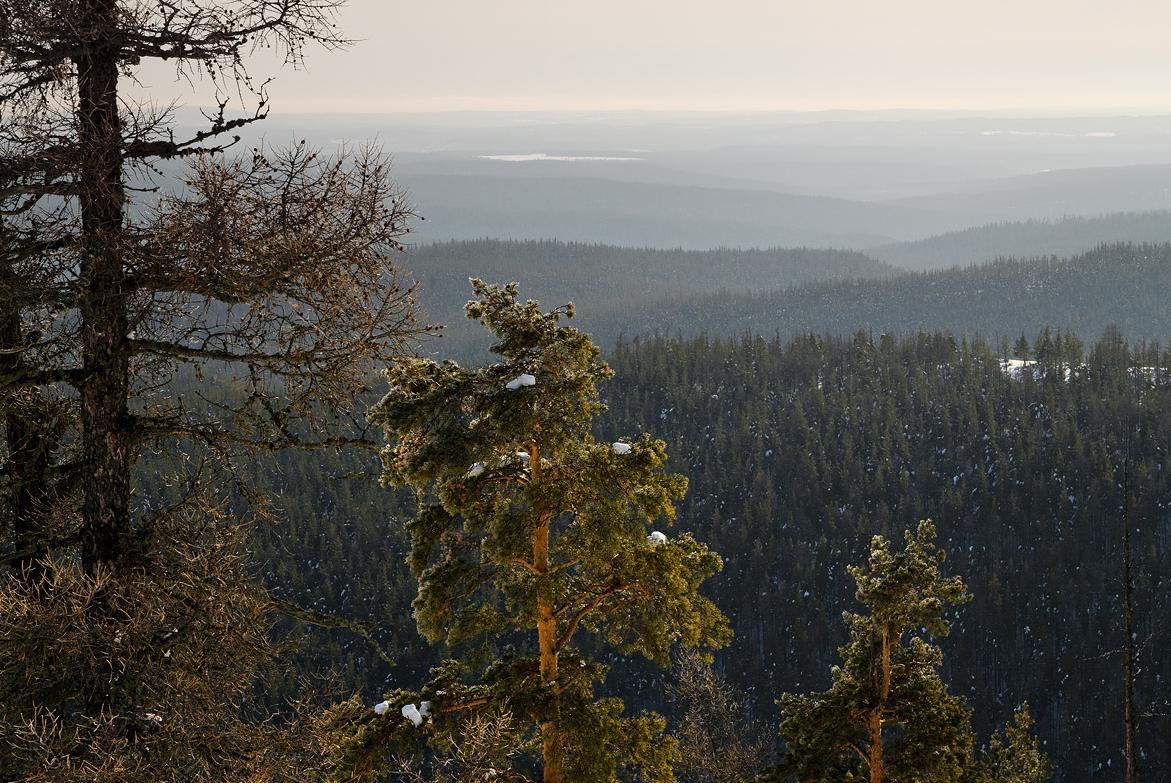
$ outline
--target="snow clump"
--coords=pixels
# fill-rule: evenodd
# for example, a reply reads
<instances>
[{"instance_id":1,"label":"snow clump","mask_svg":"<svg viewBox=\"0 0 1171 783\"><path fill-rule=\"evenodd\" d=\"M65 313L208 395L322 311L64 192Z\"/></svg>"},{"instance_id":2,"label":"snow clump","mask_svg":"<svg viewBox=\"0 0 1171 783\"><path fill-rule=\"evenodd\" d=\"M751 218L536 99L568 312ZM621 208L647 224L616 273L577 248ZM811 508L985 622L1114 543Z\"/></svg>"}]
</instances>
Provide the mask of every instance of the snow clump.
<instances>
[{"instance_id":1,"label":"snow clump","mask_svg":"<svg viewBox=\"0 0 1171 783\"><path fill-rule=\"evenodd\" d=\"M403 706L401 710L403 717L409 720L416 727L422 725L424 718L414 703Z\"/></svg>"}]
</instances>

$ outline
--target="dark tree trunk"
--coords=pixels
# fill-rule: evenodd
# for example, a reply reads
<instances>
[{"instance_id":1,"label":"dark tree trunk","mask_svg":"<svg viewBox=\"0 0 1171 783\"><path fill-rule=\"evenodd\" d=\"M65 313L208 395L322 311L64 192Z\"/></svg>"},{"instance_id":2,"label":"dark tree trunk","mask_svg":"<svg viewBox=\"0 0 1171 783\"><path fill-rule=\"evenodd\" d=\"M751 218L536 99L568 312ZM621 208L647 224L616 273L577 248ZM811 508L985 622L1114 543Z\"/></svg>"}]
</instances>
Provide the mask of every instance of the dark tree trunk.
<instances>
[{"instance_id":1,"label":"dark tree trunk","mask_svg":"<svg viewBox=\"0 0 1171 783\"><path fill-rule=\"evenodd\" d=\"M1123 515L1123 585L1124 607L1124 630L1125 636L1123 649L1124 665L1124 717L1125 739L1125 783L1137 783L1137 743L1136 738L1137 730L1134 699L1136 662L1133 615L1133 595L1134 589L1132 569L1130 508L1129 463L1124 481L1125 491Z\"/></svg>"},{"instance_id":2,"label":"dark tree trunk","mask_svg":"<svg viewBox=\"0 0 1171 783\"><path fill-rule=\"evenodd\" d=\"M78 105L83 257L81 271L83 291L81 302L83 380L80 386L81 423L84 452L82 558L88 569L116 559L130 528L130 506L131 424L127 405L129 365L126 277L121 246L125 192L122 177L121 133L118 112L118 81L117 8L115 0L81 0L80 21L87 34L88 44L75 60L78 73Z\"/></svg>"}]
</instances>

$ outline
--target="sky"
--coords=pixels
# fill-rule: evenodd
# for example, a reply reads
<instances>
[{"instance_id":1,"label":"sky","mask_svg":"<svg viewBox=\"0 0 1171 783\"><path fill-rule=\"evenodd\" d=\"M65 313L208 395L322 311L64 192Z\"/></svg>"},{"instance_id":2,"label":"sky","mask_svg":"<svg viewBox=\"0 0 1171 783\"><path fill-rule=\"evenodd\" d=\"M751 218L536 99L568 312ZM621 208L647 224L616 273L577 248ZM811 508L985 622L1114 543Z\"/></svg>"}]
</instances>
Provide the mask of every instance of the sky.
<instances>
[{"instance_id":1,"label":"sky","mask_svg":"<svg viewBox=\"0 0 1171 783\"><path fill-rule=\"evenodd\" d=\"M276 77L269 90L275 107L283 112L582 111L611 110L710 111L823 110L831 109L1030 110L1157 113L1171 111L1171 3L1161 0L935 0L675 0L351 0L339 19L343 33L357 40L347 51L308 50L306 67L298 72L259 57L253 70ZM165 65L151 64L139 74L151 95L207 103L202 87L192 93Z\"/></svg>"}]
</instances>

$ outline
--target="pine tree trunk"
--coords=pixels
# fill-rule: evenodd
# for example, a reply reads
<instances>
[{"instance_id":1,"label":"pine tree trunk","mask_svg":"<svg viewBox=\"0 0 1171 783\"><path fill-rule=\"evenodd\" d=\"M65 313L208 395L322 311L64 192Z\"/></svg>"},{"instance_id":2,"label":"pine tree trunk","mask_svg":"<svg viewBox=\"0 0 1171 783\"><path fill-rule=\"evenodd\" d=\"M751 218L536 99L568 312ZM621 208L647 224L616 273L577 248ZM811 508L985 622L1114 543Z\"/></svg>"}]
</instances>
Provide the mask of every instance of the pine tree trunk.
<instances>
[{"instance_id":1,"label":"pine tree trunk","mask_svg":"<svg viewBox=\"0 0 1171 783\"><path fill-rule=\"evenodd\" d=\"M121 128L118 114L117 5L115 0L81 0L77 18L88 42L74 60L78 73L78 123L83 256L81 263L82 368L84 377L79 389L84 460L82 542L82 560L89 570L117 558L130 527L130 418L127 407L129 364L126 279L121 246L125 192L122 176Z\"/></svg>"},{"instance_id":2,"label":"pine tree trunk","mask_svg":"<svg viewBox=\"0 0 1171 783\"><path fill-rule=\"evenodd\" d=\"M1125 635L1123 651L1124 657L1124 717L1125 739L1125 783L1136 783L1137 777L1136 761L1137 743L1136 738L1137 732L1134 699L1135 683L1135 652L1133 622L1133 583L1131 545L1131 528L1129 516L1129 463L1124 480L1125 491L1123 518L1124 523L1123 544L1124 631Z\"/></svg>"},{"instance_id":3,"label":"pine tree trunk","mask_svg":"<svg viewBox=\"0 0 1171 783\"><path fill-rule=\"evenodd\" d=\"M878 703L870 714L868 724L869 741L868 752L869 783L883 783L885 779L882 733L883 719L890 693L892 668L891 663L891 650L888 629L883 626L881 638L881 681L879 685Z\"/></svg>"},{"instance_id":4,"label":"pine tree trunk","mask_svg":"<svg viewBox=\"0 0 1171 783\"><path fill-rule=\"evenodd\" d=\"M537 622L541 683L550 690L555 688L558 674L557 627L549 578L549 557L551 514L546 511L538 511L538 518L532 541L533 564L537 572ZM543 757L543 783L563 783L563 760L561 754L559 728L556 718L546 715L546 719L540 723ZM534 482L539 481L540 469L540 446L535 442L530 446L530 474ZM552 716L556 716L558 708L554 694L549 710Z\"/></svg>"}]
</instances>

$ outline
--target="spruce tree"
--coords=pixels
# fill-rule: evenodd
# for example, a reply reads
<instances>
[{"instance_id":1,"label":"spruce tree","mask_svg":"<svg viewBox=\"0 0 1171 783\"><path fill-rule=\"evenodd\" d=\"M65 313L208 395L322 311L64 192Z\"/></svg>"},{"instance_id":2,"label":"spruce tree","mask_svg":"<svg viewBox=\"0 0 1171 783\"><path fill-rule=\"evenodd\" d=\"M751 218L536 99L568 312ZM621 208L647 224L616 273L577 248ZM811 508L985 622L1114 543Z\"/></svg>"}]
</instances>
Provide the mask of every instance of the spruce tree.
<instances>
[{"instance_id":1,"label":"spruce tree","mask_svg":"<svg viewBox=\"0 0 1171 783\"><path fill-rule=\"evenodd\" d=\"M509 709L519 718L516 742L538 745L545 783L611 781L618 775L637 774L641 780L670 780L673 743L664 733L664 720L652 714L625 716L620 699L596 699L594 687L605 675L602 652L637 653L666 666L673 648L712 648L730 636L726 619L697 588L721 568L721 558L687 534L670 537L650 529L657 521L670 524L686 487L685 477L665 472L665 444L646 435L612 443L595 440L590 422L604 410L596 386L612 375L589 336L559 323L573 306L543 312L534 301L520 302L516 283L501 287L472 280L475 297L465 312L495 335L496 363L474 369L420 358L389 369L389 392L370 414L391 439L384 453L385 483L415 489L419 513L407 524L413 541L409 564L419 583L413 612L421 633L460 652L415 697L429 702L424 728L442 739L456 719L470 709ZM408 705L400 718L399 693L381 717L367 711L357 744L373 750L417 729ZM577 644L587 631L593 641Z\"/></svg>"},{"instance_id":2,"label":"spruce tree","mask_svg":"<svg viewBox=\"0 0 1171 783\"><path fill-rule=\"evenodd\" d=\"M769 779L830 782L861 781L872 783L939 783L959 781L970 767L973 740L970 727L970 711L962 698L949 694L938 673L943 657L934 640L949 633L946 607L966 602L970 597L961 578L941 575L944 553L936 547L934 523L925 519L914 533L907 531L905 549L896 552L884 536L872 538L867 565L848 569L857 584L856 596L866 609L865 614L843 613L850 632L849 640L839 651L842 663L832 669L832 686L825 692L806 695L785 694L779 701L783 714L781 732L786 748L780 764L770 772Z\"/></svg>"}]
</instances>

